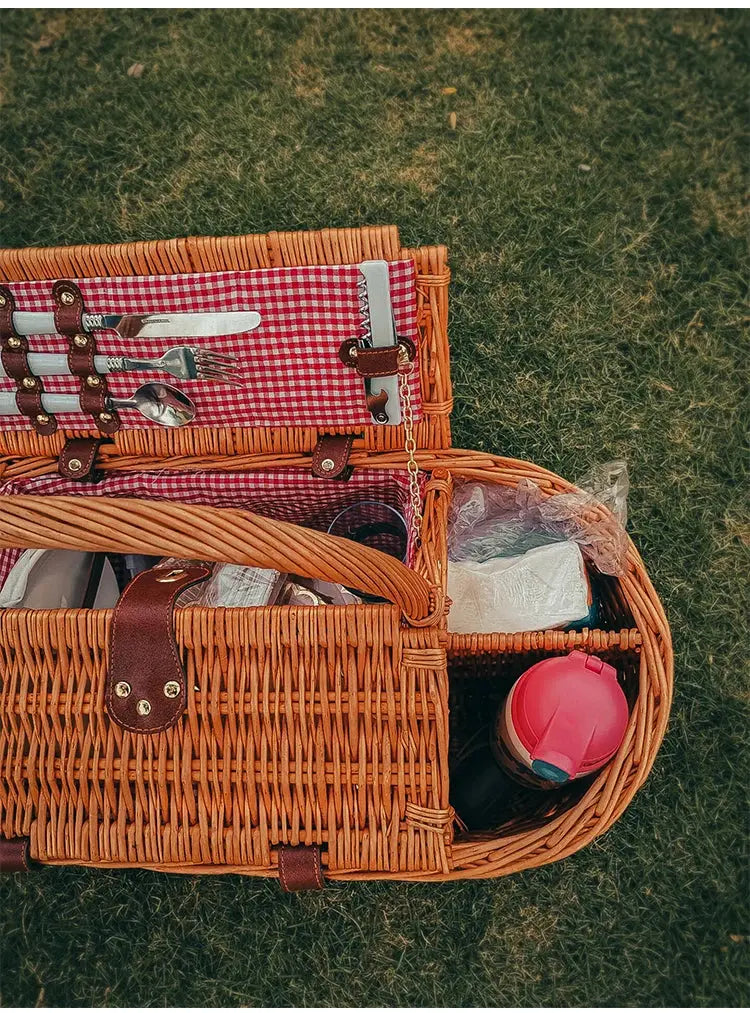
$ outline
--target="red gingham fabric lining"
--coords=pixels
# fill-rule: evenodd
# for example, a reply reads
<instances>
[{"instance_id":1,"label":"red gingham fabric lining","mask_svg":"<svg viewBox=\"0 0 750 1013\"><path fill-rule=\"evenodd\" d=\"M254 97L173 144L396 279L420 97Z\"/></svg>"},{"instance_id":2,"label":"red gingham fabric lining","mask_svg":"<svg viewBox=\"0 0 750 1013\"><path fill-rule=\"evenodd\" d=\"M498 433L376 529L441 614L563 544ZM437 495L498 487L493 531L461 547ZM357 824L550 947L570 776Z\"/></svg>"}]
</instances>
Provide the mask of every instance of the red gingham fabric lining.
<instances>
[{"instance_id":1,"label":"red gingham fabric lining","mask_svg":"<svg viewBox=\"0 0 750 1013\"><path fill-rule=\"evenodd\" d=\"M358 265L344 265L142 277L77 279L88 313L196 312L254 310L261 314L262 324L253 332L216 338L124 340L113 331L97 332L98 354L157 358L167 347L184 343L209 347L238 356L245 389L205 382L170 379L166 373L112 374L108 385L114 397L127 397L142 383L161 378L182 388L196 403L197 416L193 426L269 427L294 426L359 427L373 423L366 406L362 379L338 360L338 348L345 339L360 336L361 324L358 293ZM417 343L415 273L412 261L389 263L393 309L398 333ZM52 312L51 288L53 280L10 282L18 310ZM30 350L37 352L67 352L67 342L57 334L31 337ZM69 376L45 378L45 391L78 393L78 380ZM132 410L121 414L124 429L148 428L153 425ZM87 428L83 416L67 412L57 417L64 428ZM421 392L416 369L411 379L415 420L421 418ZM0 417L0 430L27 429L30 423L18 417ZM0 390L15 390L13 382L0 376Z\"/></svg>"},{"instance_id":2,"label":"red gingham fabric lining","mask_svg":"<svg viewBox=\"0 0 750 1013\"><path fill-rule=\"evenodd\" d=\"M55 476L44 476L7 483L0 488L3 494L101 496L135 497L150 500L175 500L185 503L247 509L262 515L325 531L341 509L354 503L371 500L394 507L405 517L408 531L411 514L407 475L403 472L377 469L371 473L356 470L348 482L320 480L297 468L280 468L267 471L249 472L143 472L112 475L95 484L78 483ZM20 549L0 550L0 588L20 555ZM413 563L416 546L409 543L406 562ZM419 481L423 492L426 477L422 474Z\"/></svg>"}]
</instances>

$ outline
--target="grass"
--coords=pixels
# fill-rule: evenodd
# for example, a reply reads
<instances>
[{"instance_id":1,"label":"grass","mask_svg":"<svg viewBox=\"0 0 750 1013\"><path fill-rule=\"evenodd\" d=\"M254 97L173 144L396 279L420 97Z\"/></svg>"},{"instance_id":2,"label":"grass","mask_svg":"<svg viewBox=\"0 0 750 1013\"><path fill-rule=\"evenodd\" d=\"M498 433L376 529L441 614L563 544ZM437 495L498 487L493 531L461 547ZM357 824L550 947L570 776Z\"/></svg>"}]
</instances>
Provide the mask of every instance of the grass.
<instances>
[{"instance_id":1,"label":"grass","mask_svg":"<svg viewBox=\"0 0 750 1013\"><path fill-rule=\"evenodd\" d=\"M741 12L238 11L16 10L3 18L0 60L0 242L5 245L111 242L157 237L396 222L407 244L446 242L451 248L455 444L525 457L573 478L594 462L624 455L631 467L630 527L670 615L676 645L676 694L670 731L646 786L610 833L565 862L509 879L417 887L377 884L331 886L322 895L284 896L272 882L62 869L2 883L0 974L3 1005L405 1005L736 1006L748 1001L747 881L744 874L747 756L746 574L749 533L743 448L743 281L748 17Z\"/></svg>"}]
</instances>

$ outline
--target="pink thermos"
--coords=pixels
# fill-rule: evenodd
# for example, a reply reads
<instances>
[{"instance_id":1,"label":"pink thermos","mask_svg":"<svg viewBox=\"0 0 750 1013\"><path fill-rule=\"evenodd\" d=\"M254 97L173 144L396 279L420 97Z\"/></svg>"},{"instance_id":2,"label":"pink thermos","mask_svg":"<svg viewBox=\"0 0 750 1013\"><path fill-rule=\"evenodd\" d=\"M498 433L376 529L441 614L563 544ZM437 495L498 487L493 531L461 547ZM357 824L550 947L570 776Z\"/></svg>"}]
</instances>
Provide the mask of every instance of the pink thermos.
<instances>
[{"instance_id":1,"label":"pink thermos","mask_svg":"<svg viewBox=\"0 0 750 1013\"><path fill-rule=\"evenodd\" d=\"M618 682L616 669L596 656L573 650L568 656L545 659L532 666L515 682L497 716L490 739L465 757L451 776L451 801L459 817L469 829L486 829L503 816L504 805L523 786L533 789L555 789L574 779L584 777L598 770L615 754L625 735L629 711L625 696Z\"/></svg>"},{"instance_id":2,"label":"pink thermos","mask_svg":"<svg viewBox=\"0 0 750 1013\"><path fill-rule=\"evenodd\" d=\"M617 670L596 656L573 650L568 656L545 659L528 669L515 683L498 715L493 743L496 759L514 779L536 788L553 788L572 779L583 777L599 769L615 754L623 739L628 721L628 704L617 679Z\"/></svg>"}]
</instances>

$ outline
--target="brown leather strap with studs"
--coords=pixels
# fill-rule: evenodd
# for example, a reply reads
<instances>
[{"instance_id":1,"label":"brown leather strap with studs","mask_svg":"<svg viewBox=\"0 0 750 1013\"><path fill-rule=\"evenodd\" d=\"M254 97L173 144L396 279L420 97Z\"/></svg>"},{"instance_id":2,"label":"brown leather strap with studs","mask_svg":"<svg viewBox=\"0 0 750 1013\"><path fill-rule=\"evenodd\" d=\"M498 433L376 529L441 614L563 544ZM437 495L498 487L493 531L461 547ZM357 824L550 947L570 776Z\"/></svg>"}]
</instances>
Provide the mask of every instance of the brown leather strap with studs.
<instances>
[{"instance_id":1,"label":"brown leather strap with studs","mask_svg":"<svg viewBox=\"0 0 750 1013\"><path fill-rule=\"evenodd\" d=\"M180 594L188 588L207 579L212 571L210 566L201 564L151 569L138 574L125 589L114 611L112 622L106 692L106 705L111 718L120 726L131 732L153 733L165 730L175 724L184 712L187 698L185 673L177 650L173 627L173 609Z\"/></svg>"},{"instance_id":2,"label":"brown leather strap with studs","mask_svg":"<svg viewBox=\"0 0 750 1013\"><path fill-rule=\"evenodd\" d=\"M58 459L58 472L61 477L75 481L85 481L94 477L97 454L102 441L91 437L67 439Z\"/></svg>"},{"instance_id":3,"label":"brown leather strap with studs","mask_svg":"<svg viewBox=\"0 0 750 1013\"><path fill-rule=\"evenodd\" d=\"M13 314L15 310L15 300L8 287L0 285L0 360L7 375L17 383L16 403L20 412L28 418L35 431L40 435L50 435L57 431L57 423L53 415L45 411L42 403L43 387L42 381L31 373L28 363L29 344L27 338L16 333L13 323Z\"/></svg>"},{"instance_id":4,"label":"brown leather strap with studs","mask_svg":"<svg viewBox=\"0 0 750 1013\"><path fill-rule=\"evenodd\" d=\"M396 375L399 371L400 360L405 350L409 360L413 362L416 352L415 344L409 338L399 338L397 344L384 347L361 347L356 338L350 338L343 342L339 349L339 359L345 365L355 369L360 376L369 379Z\"/></svg>"},{"instance_id":5,"label":"brown leather strap with studs","mask_svg":"<svg viewBox=\"0 0 750 1013\"><path fill-rule=\"evenodd\" d=\"M57 331L67 337L69 345L68 364L71 373L80 378L80 402L82 411L91 415L98 430L108 436L120 430L120 421L116 412L108 406L108 387L106 377L95 372L96 339L93 333L86 332L83 327L84 302L79 287L69 280L59 280L54 283L52 292L55 305L54 316Z\"/></svg>"},{"instance_id":6,"label":"brown leather strap with studs","mask_svg":"<svg viewBox=\"0 0 750 1013\"><path fill-rule=\"evenodd\" d=\"M305 890L323 889L325 884L323 874L320 848L316 845L308 846L299 846L281 845L278 854L279 876L282 888L286 892L295 892Z\"/></svg>"},{"instance_id":7,"label":"brown leather strap with studs","mask_svg":"<svg viewBox=\"0 0 750 1013\"><path fill-rule=\"evenodd\" d=\"M324 434L317 442L312 459L311 470L314 477L347 481L351 476L353 469L348 463L354 440L354 434L344 434L340 435Z\"/></svg>"},{"instance_id":8,"label":"brown leather strap with studs","mask_svg":"<svg viewBox=\"0 0 750 1013\"><path fill-rule=\"evenodd\" d=\"M0 839L0 873L9 873L29 871L30 867L29 850L29 838L14 838L12 839Z\"/></svg>"}]
</instances>

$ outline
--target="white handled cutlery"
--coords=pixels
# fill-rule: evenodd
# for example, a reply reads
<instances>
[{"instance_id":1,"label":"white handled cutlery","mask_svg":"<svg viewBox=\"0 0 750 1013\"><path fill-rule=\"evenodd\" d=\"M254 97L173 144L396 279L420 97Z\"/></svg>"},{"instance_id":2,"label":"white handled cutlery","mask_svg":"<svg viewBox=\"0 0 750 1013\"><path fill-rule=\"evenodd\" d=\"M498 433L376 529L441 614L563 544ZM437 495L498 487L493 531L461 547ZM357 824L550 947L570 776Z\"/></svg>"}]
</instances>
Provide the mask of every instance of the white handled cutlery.
<instances>
[{"instance_id":1,"label":"white handled cutlery","mask_svg":"<svg viewBox=\"0 0 750 1013\"><path fill-rule=\"evenodd\" d=\"M94 357L94 367L98 374L129 372L164 371L181 380L206 380L214 382L244 386L238 375L237 359L232 355L207 348L176 346L165 351L160 357L151 359L126 356L112 356L98 355ZM29 352L27 356L29 371L35 376L59 376L71 374L66 354ZM0 377L7 376L0 361Z\"/></svg>"},{"instance_id":2,"label":"white handled cutlery","mask_svg":"<svg viewBox=\"0 0 750 1013\"><path fill-rule=\"evenodd\" d=\"M180 427L188 424L195 418L196 408L191 399L180 390L168 384L154 382L142 385L128 398L107 398L107 406L114 410L135 410L149 420L160 425L170 427ZM74 413L82 411L79 396L75 394L42 393L42 407L46 413ZM17 406L15 392L0 392L0 416L17 416L23 414Z\"/></svg>"},{"instance_id":3,"label":"white handled cutlery","mask_svg":"<svg viewBox=\"0 0 750 1013\"><path fill-rule=\"evenodd\" d=\"M85 331L114 330L123 338L214 337L251 331L260 326L261 316L256 312L240 312L120 314L83 314L83 327ZM54 334L56 331L54 313L15 311L12 318L13 325L18 335Z\"/></svg>"}]
</instances>

